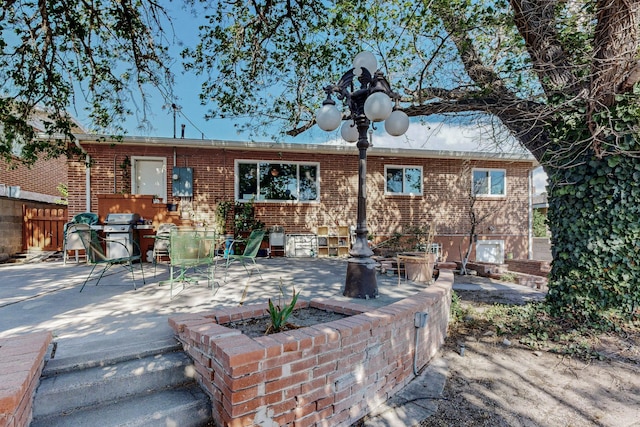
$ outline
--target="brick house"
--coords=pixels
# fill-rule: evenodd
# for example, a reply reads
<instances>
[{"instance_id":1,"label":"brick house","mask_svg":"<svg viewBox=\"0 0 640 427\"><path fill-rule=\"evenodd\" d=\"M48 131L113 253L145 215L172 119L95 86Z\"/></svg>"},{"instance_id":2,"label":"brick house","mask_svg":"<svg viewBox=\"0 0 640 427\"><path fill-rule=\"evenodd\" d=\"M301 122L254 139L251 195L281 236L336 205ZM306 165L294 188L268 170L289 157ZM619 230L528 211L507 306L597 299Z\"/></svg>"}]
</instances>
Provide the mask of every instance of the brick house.
<instances>
[{"instance_id":1,"label":"brick house","mask_svg":"<svg viewBox=\"0 0 640 427\"><path fill-rule=\"evenodd\" d=\"M4 262L14 255L27 249L34 248L53 250L61 248L62 240L57 238L62 236L51 236L51 230L47 226L47 231L38 234L33 228L24 230L26 210L33 212L47 213L47 217L55 216L66 217L66 206L57 203L61 200L61 195L57 188L61 184L67 184L67 159L63 157L55 159L39 160L29 168L23 165L13 167L4 161L0 161L0 262ZM57 231L59 227L61 232L53 231L53 234L61 234L63 229L50 221L50 225Z\"/></svg>"},{"instance_id":2,"label":"brick house","mask_svg":"<svg viewBox=\"0 0 640 427\"><path fill-rule=\"evenodd\" d=\"M69 217L84 211L98 212L103 221L107 212L136 212L155 223L174 222L179 224L214 223L216 205L222 201L254 201L255 217L269 227L276 225L283 226L286 233L317 233L320 227L354 226L356 221L358 154L356 146L314 144L264 143L141 137L126 137L119 141L93 135L79 135L79 144L89 157L89 169L83 161L70 161L68 171L69 197ZM531 171L537 164L531 156L518 154L437 151L373 147L368 150L367 173L367 226L372 239L380 241L406 228L436 222L436 241L449 260L459 260L468 243L470 200L475 200L474 211L484 218L478 227L475 247L480 257L528 259L531 245L530 220L531 192ZM178 203L177 211L168 211L167 203ZM472 187L477 189L475 198L470 197Z\"/></svg>"}]
</instances>

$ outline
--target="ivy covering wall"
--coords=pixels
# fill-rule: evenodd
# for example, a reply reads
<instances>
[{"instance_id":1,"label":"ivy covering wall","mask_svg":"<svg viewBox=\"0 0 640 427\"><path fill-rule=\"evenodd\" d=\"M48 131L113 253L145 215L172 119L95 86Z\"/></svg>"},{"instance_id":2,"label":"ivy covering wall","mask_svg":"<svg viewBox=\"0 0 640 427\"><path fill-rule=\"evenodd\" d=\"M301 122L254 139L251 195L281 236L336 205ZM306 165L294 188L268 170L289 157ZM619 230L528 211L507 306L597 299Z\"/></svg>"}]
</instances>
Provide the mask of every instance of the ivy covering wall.
<instances>
[{"instance_id":1,"label":"ivy covering wall","mask_svg":"<svg viewBox=\"0 0 640 427\"><path fill-rule=\"evenodd\" d=\"M546 168L549 179L549 206L548 219L552 237L554 255L548 299L552 309L558 314L578 320L605 322L614 318L637 319L640 315L640 161L633 153L640 153L640 145L636 136L638 125L638 105L630 98L619 100L615 107L593 116L593 122L585 121L585 109L576 108L572 116L565 117L555 134L561 137L570 137L578 141L596 126L606 123L599 142L564 164Z\"/></svg>"}]
</instances>

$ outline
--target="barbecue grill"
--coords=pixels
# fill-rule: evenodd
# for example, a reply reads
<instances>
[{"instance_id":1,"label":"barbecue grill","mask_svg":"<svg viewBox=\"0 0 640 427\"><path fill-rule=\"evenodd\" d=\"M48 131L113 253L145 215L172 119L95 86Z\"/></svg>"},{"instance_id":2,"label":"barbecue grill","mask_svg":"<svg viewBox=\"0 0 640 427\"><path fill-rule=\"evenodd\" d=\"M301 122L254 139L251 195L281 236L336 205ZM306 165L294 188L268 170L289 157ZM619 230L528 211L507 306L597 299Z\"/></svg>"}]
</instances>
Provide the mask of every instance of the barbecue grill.
<instances>
[{"instance_id":1,"label":"barbecue grill","mask_svg":"<svg viewBox=\"0 0 640 427\"><path fill-rule=\"evenodd\" d=\"M140 218L139 214L131 213L111 213L106 216L104 223L103 231L107 240L106 253L107 257L111 259L140 255L139 242L139 237L135 226L138 222Z\"/></svg>"}]
</instances>

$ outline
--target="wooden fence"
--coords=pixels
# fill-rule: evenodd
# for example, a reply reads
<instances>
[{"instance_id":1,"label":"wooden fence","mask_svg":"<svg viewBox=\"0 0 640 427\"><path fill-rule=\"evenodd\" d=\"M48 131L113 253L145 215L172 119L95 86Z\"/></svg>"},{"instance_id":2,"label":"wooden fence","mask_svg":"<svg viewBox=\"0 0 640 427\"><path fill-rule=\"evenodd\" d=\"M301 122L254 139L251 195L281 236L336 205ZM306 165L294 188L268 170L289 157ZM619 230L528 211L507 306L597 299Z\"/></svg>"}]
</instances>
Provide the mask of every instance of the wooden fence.
<instances>
[{"instance_id":1,"label":"wooden fence","mask_svg":"<svg viewBox=\"0 0 640 427\"><path fill-rule=\"evenodd\" d=\"M48 251L57 251L62 250L64 237L63 229L64 225L67 221L67 208L33 208L23 204L23 250L27 250L36 248Z\"/></svg>"}]
</instances>

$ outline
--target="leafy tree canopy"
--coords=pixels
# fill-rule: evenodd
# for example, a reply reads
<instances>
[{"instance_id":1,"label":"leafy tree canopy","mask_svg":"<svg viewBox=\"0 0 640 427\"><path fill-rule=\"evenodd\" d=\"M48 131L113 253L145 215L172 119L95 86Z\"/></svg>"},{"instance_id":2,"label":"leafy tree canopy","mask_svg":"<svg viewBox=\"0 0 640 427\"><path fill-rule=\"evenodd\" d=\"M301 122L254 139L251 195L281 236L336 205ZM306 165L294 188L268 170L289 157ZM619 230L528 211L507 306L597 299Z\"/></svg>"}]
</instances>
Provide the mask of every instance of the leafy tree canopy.
<instances>
[{"instance_id":1,"label":"leafy tree canopy","mask_svg":"<svg viewBox=\"0 0 640 427\"><path fill-rule=\"evenodd\" d=\"M151 86L159 89L167 98L171 98L172 77L167 65L171 63L167 53L168 40L165 28L170 28L164 9L152 1L84 1L4 0L0 10L0 124L0 154L7 160L18 154L25 163L32 163L41 155L53 157L73 151L72 139L75 124L69 115L79 104L88 106L88 114L95 129L116 133L125 131L119 124L135 108L142 113L141 122L146 119L147 99L145 93ZM38 132L44 132L49 138L36 138Z\"/></svg>"},{"instance_id":2,"label":"leafy tree canopy","mask_svg":"<svg viewBox=\"0 0 640 427\"><path fill-rule=\"evenodd\" d=\"M188 67L206 76L202 101L213 102L212 115L248 115L267 121L284 120L286 133L295 136L314 125L313 113L323 97L320 87L338 80L359 50L370 50L382 59L381 66L395 88L402 88L404 111L411 116L466 114L481 120L496 119L542 163L549 177L549 218L554 254L548 301L554 313L581 321L640 317L640 272L636 261L640 255L640 172L638 132L640 124L639 0L431 0L417 1L394 0L276 1L218 2L209 9L208 24L201 28L201 44L184 52Z\"/></svg>"},{"instance_id":3,"label":"leafy tree canopy","mask_svg":"<svg viewBox=\"0 0 640 427\"><path fill-rule=\"evenodd\" d=\"M540 161L549 149L552 137L548 129L566 110L581 106L594 123L599 112L610 108L613 95L628 93L640 76L637 60L637 2L497 0L474 2L466 0L437 0L410 2L402 0L380 1L338 0L333 2L289 1L216 2L207 13L208 24L201 27L201 43L195 48L186 50L187 66L206 77L201 99L212 105L211 114L221 116L247 115L263 119L261 124L285 120L282 130L294 136L314 125L313 115L323 96L320 88L329 82L337 81L357 52L364 49L375 52L394 87L403 91L405 111L411 116L475 113L474 117L484 120L498 118ZM603 143L607 136L595 130L585 141L568 140L543 160L565 164L573 157L568 153L588 146L603 152L632 151L633 147L620 146L617 134L612 143Z\"/></svg>"}]
</instances>

